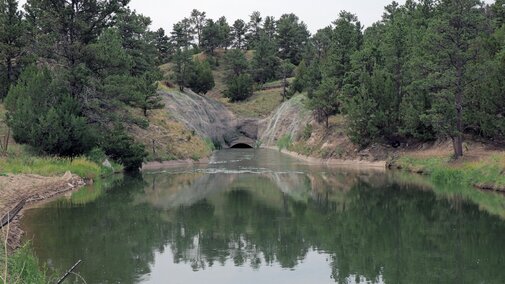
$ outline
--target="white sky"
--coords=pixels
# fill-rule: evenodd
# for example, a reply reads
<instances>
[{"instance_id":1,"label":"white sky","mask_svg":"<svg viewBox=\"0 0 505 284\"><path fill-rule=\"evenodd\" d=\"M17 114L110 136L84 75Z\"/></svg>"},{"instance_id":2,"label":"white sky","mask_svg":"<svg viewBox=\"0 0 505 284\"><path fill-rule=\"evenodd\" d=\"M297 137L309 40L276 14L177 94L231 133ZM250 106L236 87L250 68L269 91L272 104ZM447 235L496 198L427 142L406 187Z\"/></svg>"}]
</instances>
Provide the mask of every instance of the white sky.
<instances>
[{"instance_id":1,"label":"white sky","mask_svg":"<svg viewBox=\"0 0 505 284\"><path fill-rule=\"evenodd\" d=\"M247 22L250 14L254 11L260 11L263 17L268 16L274 16L277 20L282 14L289 13L294 13L308 25L309 30L313 33L322 28L326 27L333 21L337 19L340 11L345 10L356 14L363 25L368 26L381 19L385 6L389 4L394 0L254 0L250 1L236 0L179 0L175 1L159 0L131 0L130 6L141 13L150 17L153 21L153 29L162 27L168 32L172 30L173 24L190 15L191 9L196 9L207 12L207 16L214 19L225 16L231 25L237 19L242 19ZM399 4L404 4L406 0L396 0ZM486 3L494 3L494 0L485 0Z\"/></svg>"},{"instance_id":2,"label":"white sky","mask_svg":"<svg viewBox=\"0 0 505 284\"><path fill-rule=\"evenodd\" d=\"M131 0L130 6L140 13L150 17L153 21L152 29L164 28L168 33L171 31L173 24L190 15L191 9L196 9L207 12L207 16L214 19L225 16L231 25L237 19L242 19L247 22L250 14L254 11L260 11L263 17L268 16L273 16L278 19L280 15L287 13L294 13L308 25L310 31L313 33L319 29L324 28L337 18L340 11L345 10L356 14L363 25L368 26L381 19L384 10L384 6L390 4L393 0L254 0L250 1L236 0L178 0L174 1L164 0ZM495 0L485 0L486 3L493 3ZM406 0L397 0L402 5ZM19 0L20 4L24 4L26 0Z\"/></svg>"},{"instance_id":3,"label":"white sky","mask_svg":"<svg viewBox=\"0 0 505 284\"><path fill-rule=\"evenodd\" d=\"M277 20L282 14L289 13L294 13L303 21L308 25L310 31L314 32L329 25L333 21L337 19L340 11L345 10L356 14L361 22L366 26L370 25L374 22L380 20L384 10L384 6L390 4L393 0L254 0L250 1L236 0L179 0L175 1L157 0L132 0L130 6L145 15L149 16L153 21L153 28L163 27L165 30L170 31L173 24L184 18L189 16L192 9L196 9L206 12L208 17L215 19L225 15L231 25L237 19L242 19L247 22L250 14L254 11L260 11L263 17L274 16ZM402 5L406 0L397 0Z\"/></svg>"}]
</instances>

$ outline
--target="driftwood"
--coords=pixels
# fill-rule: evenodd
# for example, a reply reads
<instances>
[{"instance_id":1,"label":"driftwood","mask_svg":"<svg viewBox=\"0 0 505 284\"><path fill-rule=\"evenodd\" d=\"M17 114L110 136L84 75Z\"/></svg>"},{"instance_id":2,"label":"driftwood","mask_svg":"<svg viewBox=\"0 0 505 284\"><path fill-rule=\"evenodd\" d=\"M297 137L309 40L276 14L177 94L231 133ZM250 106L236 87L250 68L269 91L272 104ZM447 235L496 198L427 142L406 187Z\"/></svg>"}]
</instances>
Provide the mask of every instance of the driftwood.
<instances>
[{"instance_id":1,"label":"driftwood","mask_svg":"<svg viewBox=\"0 0 505 284\"><path fill-rule=\"evenodd\" d=\"M72 266L56 283L57 284L59 284L63 282L73 271L74 270L79 266L82 261L83 260L80 260Z\"/></svg>"},{"instance_id":2,"label":"driftwood","mask_svg":"<svg viewBox=\"0 0 505 284\"><path fill-rule=\"evenodd\" d=\"M11 222L22 209L24 206L26 202L26 199L23 199L22 201L18 203L16 207L9 211L6 215L1 218L0 223L0 228L2 228Z\"/></svg>"}]
</instances>

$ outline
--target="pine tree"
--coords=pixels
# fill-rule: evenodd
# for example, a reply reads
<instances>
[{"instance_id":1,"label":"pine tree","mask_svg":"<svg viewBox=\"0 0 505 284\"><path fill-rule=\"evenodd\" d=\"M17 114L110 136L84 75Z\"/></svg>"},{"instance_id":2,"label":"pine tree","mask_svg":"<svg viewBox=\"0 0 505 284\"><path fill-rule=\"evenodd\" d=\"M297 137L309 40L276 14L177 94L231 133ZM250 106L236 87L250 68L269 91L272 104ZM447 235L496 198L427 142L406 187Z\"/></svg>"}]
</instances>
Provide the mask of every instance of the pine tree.
<instances>
[{"instance_id":1,"label":"pine tree","mask_svg":"<svg viewBox=\"0 0 505 284\"><path fill-rule=\"evenodd\" d=\"M226 50L231 46L233 38L232 37L232 33L231 28L228 23L226 18L224 16L219 18L216 24L217 24L219 32L218 33L219 42L218 46L225 49Z\"/></svg>"},{"instance_id":2,"label":"pine tree","mask_svg":"<svg viewBox=\"0 0 505 284\"><path fill-rule=\"evenodd\" d=\"M263 19L261 16L260 12L256 11L255 11L250 15L250 19L248 24L247 25L247 31L246 36L245 34L248 49L255 49L257 44L260 39L260 38L262 31L262 25Z\"/></svg>"},{"instance_id":3,"label":"pine tree","mask_svg":"<svg viewBox=\"0 0 505 284\"><path fill-rule=\"evenodd\" d=\"M154 44L158 52L157 59L157 64L160 65L168 62L173 53L173 46L171 45L169 37L166 35L164 29L160 28L154 34Z\"/></svg>"},{"instance_id":4,"label":"pine tree","mask_svg":"<svg viewBox=\"0 0 505 284\"><path fill-rule=\"evenodd\" d=\"M205 24L205 25L202 30L200 46L206 53L210 55L214 55L214 50L220 46L222 41L221 40L220 28L219 27L212 19L208 19Z\"/></svg>"},{"instance_id":5,"label":"pine tree","mask_svg":"<svg viewBox=\"0 0 505 284\"><path fill-rule=\"evenodd\" d=\"M206 16L206 12L201 12L197 9L193 9L191 13L190 19L189 21L191 25L191 29L194 34L196 34L196 38L198 42L197 45L202 48L202 41L203 31L205 26L207 22Z\"/></svg>"},{"instance_id":6,"label":"pine tree","mask_svg":"<svg viewBox=\"0 0 505 284\"><path fill-rule=\"evenodd\" d=\"M305 45L308 41L310 34L305 23L299 21L299 19L296 15L292 14L283 14L276 24L277 26L277 39L279 46L279 57L282 59L289 59L293 64L298 65L302 58L302 54Z\"/></svg>"},{"instance_id":7,"label":"pine tree","mask_svg":"<svg viewBox=\"0 0 505 284\"><path fill-rule=\"evenodd\" d=\"M266 35L262 34L256 44L256 48L252 62L251 66L252 70L253 77L255 82L264 83L275 79L278 72L278 68L280 64L280 59L276 56L277 50L275 44L271 41L270 41Z\"/></svg>"},{"instance_id":8,"label":"pine tree","mask_svg":"<svg viewBox=\"0 0 505 284\"><path fill-rule=\"evenodd\" d=\"M291 60L286 59L282 61L282 62L279 69L281 74L283 90L281 95L282 95L284 101L290 97L289 88L289 84L287 79L292 76L292 74L296 66L289 61Z\"/></svg>"},{"instance_id":9,"label":"pine tree","mask_svg":"<svg viewBox=\"0 0 505 284\"><path fill-rule=\"evenodd\" d=\"M239 49L243 49L244 47L245 38L246 30L246 25L244 21L239 19L234 22L232 29L232 38L233 44L231 45L235 48Z\"/></svg>"},{"instance_id":10,"label":"pine tree","mask_svg":"<svg viewBox=\"0 0 505 284\"><path fill-rule=\"evenodd\" d=\"M25 39L24 35L25 25L22 12L18 10L18 1L14 0L0 0L0 57L2 70L0 72L0 100L3 100L6 96L9 89L15 82L22 67L22 62L21 57L23 53L25 44Z\"/></svg>"},{"instance_id":11,"label":"pine tree","mask_svg":"<svg viewBox=\"0 0 505 284\"><path fill-rule=\"evenodd\" d=\"M57 79L58 75L51 75L47 69L40 70L35 67L30 67L22 73L18 83L10 91L5 103L9 111L8 123L12 130L14 139L20 143L24 143L43 153L53 155L75 156L82 154L92 148L94 136L90 128L87 124L87 119L81 114L81 108L78 103L69 93L63 82Z\"/></svg>"},{"instance_id":12,"label":"pine tree","mask_svg":"<svg viewBox=\"0 0 505 284\"><path fill-rule=\"evenodd\" d=\"M439 6L439 14L430 27L430 32L427 37L427 58L433 71L431 79L434 83L432 88L435 99L428 118L440 134L449 136L453 141L455 158L457 159L463 156L463 147L465 86L470 83L467 78L469 65L476 60L477 50L473 49L472 45L481 30L480 25L484 22L483 13L478 7L479 1L475 0L443 0Z\"/></svg>"}]
</instances>

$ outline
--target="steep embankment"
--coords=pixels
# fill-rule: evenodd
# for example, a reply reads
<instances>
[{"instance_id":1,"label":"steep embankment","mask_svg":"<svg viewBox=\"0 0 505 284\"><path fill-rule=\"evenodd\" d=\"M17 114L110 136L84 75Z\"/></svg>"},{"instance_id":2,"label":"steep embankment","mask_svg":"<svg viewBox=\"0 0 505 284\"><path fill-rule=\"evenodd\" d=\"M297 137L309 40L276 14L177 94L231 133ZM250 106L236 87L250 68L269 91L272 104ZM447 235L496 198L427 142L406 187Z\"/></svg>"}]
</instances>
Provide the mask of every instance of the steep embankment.
<instances>
[{"instance_id":1,"label":"steep embankment","mask_svg":"<svg viewBox=\"0 0 505 284\"><path fill-rule=\"evenodd\" d=\"M310 110L306 106L307 97L303 94L298 94L289 100L281 104L268 118L264 119L260 125L259 135L262 146L267 147L280 147L288 154L305 160L312 163L343 164L347 164L361 166L385 167L385 161L388 156L388 149L382 146L374 145L367 149L361 150L351 142L345 133L346 123L345 119L340 116L334 116L330 118L328 128L315 122Z\"/></svg>"},{"instance_id":2,"label":"steep embankment","mask_svg":"<svg viewBox=\"0 0 505 284\"><path fill-rule=\"evenodd\" d=\"M276 146L278 141L284 136L289 135L292 140L299 140L305 125L311 121L311 116L304 103L306 97L300 94L283 103L268 117L260 122L259 135L259 139L262 145L267 147Z\"/></svg>"},{"instance_id":3,"label":"steep embankment","mask_svg":"<svg viewBox=\"0 0 505 284\"><path fill-rule=\"evenodd\" d=\"M225 137L228 136L231 130L236 128L237 120L233 113L227 109L224 105L217 101L197 94L187 89L183 93L176 89L162 88L159 90L162 94L166 109L170 115L178 121L183 123L189 129L195 132L202 137L207 137L212 139L215 143L226 144Z\"/></svg>"}]
</instances>

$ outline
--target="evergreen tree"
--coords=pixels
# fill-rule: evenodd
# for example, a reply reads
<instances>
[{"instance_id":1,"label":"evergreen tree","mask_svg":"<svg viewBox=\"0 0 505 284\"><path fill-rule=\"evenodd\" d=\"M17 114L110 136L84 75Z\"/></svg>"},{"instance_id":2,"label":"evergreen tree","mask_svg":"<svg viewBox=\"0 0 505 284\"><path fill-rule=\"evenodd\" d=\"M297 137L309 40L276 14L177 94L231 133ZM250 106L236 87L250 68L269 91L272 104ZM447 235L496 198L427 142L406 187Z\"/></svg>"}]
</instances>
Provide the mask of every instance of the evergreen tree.
<instances>
[{"instance_id":1,"label":"evergreen tree","mask_svg":"<svg viewBox=\"0 0 505 284\"><path fill-rule=\"evenodd\" d=\"M266 36L272 41L276 40L277 32L277 24L275 18L271 16L268 16L265 18L263 30Z\"/></svg>"},{"instance_id":2,"label":"evergreen tree","mask_svg":"<svg viewBox=\"0 0 505 284\"><path fill-rule=\"evenodd\" d=\"M154 44L158 52L157 61L157 65L160 65L166 63L170 60L171 55L173 54L173 48L170 42L170 38L166 35L164 29L160 28L154 34Z\"/></svg>"},{"instance_id":3,"label":"evergreen tree","mask_svg":"<svg viewBox=\"0 0 505 284\"><path fill-rule=\"evenodd\" d=\"M64 83L60 80L58 75L51 75L47 69L40 70L35 67L29 67L22 74L17 84L10 91L6 101L6 105L9 111L8 118L8 123L12 130L14 139L18 142L26 144L43 153L53 155L75 156L80 155L90 150L94 142L94 136L87 123L87 119L83 116L79 104L69 93Z\"/></svg>"},{"instance_id":4,"label":"evergreen tree","mask_svg":"<svg viewBox=\"0 0 505 284\"><path fill-rule=\"evenodd\" d=\"M226 68L228 71L228 76L230 77L234 76L238 76L247 72L249 68L249 64L244 54L241 50L235 49L227 52L224 57Z\"/></svg>"},{"instance_id":5,"label":"evergreen tree","mask_svg":"<svg viewBox=\"0 0 505 284\"><path fill-rule=\"evenodd\" d=\"M224 16L220 18L219 18L216 24L217 24L219 31L218 35L219 41L219 47L223 48L226 50L231 46L233 38L232 37L232 33L231 28L228 23L226 18Z\"/></svg>"},{"instance_id":6,"label":"evergreen tree","mask_svg":"<svg viewBox=\"0 0 505 284\"><path fill-rule=\"evenodd\" d=\"M156 46L153 38L153 34L148 30L151 23L151 19L128 9L124 9L117 15L116 22L117 28L121 35L123 48L133 61L130 72L131 76L141 76L146 72L151 72L156 68L158 55Z\"/></svg>"},{"instance_id":7,"label":"evergreen tree","mask_svg":"<svg viewBox=\"0 0 505 284\"><path fill-rule=\"evenodd\" d=\"M449 136L453 141L455 159L463 156L464 109L465 97L465 86L472 82L468 80L468 66L476 60L477 51L472 46L481 30L481 26L484 21L482 10L478 8L479 0L443 0L438 7L439 13L432 23L426 41L426 59L433 71L430 76L434 98L432 108L427 118L440 134Z\"/></svg>"},{"instance_id":8,"label":"evergreen tree","mask_svg":"<svg viewBox=\"0 0 505 284\"><path fill-rule=\"evenodd\" d=\"M308 41L310 34L305 23L299 21L299 19L296 15L292 14L283 14L276 24L277 26L277 39L279 46L279 57L282 59L288 59L294 64L298 65L302 58L302 53L304 49L304 46Z\"/></svg>"},{"instance_id":9,"label":"evergreen tree","mask_svg":"<svg viewBox=\"0 0 505 284\"><path fill-rule=\"evenodd\" d=\"M245 38L246 30L246 25L244 21L239 19L234 22L232 29L232 46L235 48L239 49L243 49L244 47Z\"/></svg>"},{"instance_id":10,"label":"evergreen tree","mask_svg":"<svg viewBox=\"0 0 505 284\"><path fill-rule=\"evenodd\" d=\"M248 49L255 49L257 44L260 39L260 38L262 31L262 25L263 19L261 16L260 12L256 11L255 11L250 15L250 19L249 22L247 26L247 31L246 36L245 34Z\"/></svg>"},{"instance_id":11,"label":"evergreen tree","mask_svg":"<svg viewBox=\"0 0 505 284\"><path fill-rule=\"evenodd\" d=\"M49 117L42 113L36 113L38 121L52 122L56 123L58 118L67 117L69 122L76 125L64 125L68 129L80 128L83 120L97 139L95 144L102 144L112 128L122 128L130 124L145 124L124 110L128 106L137 106L139 98L134 91L139 87L134 85L141 81L146 73L155 70L157 51L152 34L148 29L150 19L129 10L126 6L129 1L77 0L71 2L43 0L29 0L26 6L29 35L32 42L30 52L42 65L46 65L55 76L53 81L58 82L56 90L51 90L53 97L57 93L61 93L62 103L53 105L54 110L46 109ZM48 146L43 151L49 152L58 151L52 154L74 155L63 147L58 146L64 140L53 139L54 143L59 142L52 148ZM46 126L42 124L35 124L31 135L36 138ZM19 112L17 108L11 108L8 114L13 117L12 126ZM127 160L136 166L141 164L142 160L137 161ZM67 132L66 136L73 137L78 136L73 132ZM85 147L74 146L81 152ZM87 135L83 129L79 134ZM130 149L137 148L135 142ZM154 82L143 82L147 84L154 84ZM76 137L71 141L80 141ZM125 165L128 169L131 165Z\"/></svg>"},{"instance_id":12,"label":"evergreen tree","mask_svg":"<svg viewBox=\"0 0 505 284\"><path fill-rule=\"evenodd\" d=\"M191 30L195 35L196 33L196 38L198 42L198 46L202 48L202 39L205 25L206 27L207 21L206 16L206 12L201 12L197 9L193 9L191 13L190 19L189 21L191 25Z\"/></svg>"},{"instance_id":13,"label":"evergreen tree","mask_svg":"<svg viewBox=\"0 0 505 284\"><path fill-rule=\"evenodd\" d=\"M25 42L24 35L25 25L22 12L18 10L18 1L12 0L0 0L0 64L1 68L0 73L0 100L3 100L6 96L10 86L14 84L22 67L22 55L24 50Z\"/></svg>"},{"instance_id":14,"label":"evergreen tree","mask_svg":"<svg viewBox=\"0 0 505 284\"><path fill-rule=\"evenodd\" d=\"M277 52L275 44L271 41L270 41L266 35L262 34L259 39L256 45L256 49L253 57L251 66L253 75L254 81L260 83L264 83L276 79L276 76L280 62L279 58L276 56Z\"/></svg>"},{"instance_id":15,"label":"evergreen tree","mask_svg":"<svg viewBox=\"0 0 505 284\"><path fill-rule=\"evenodd\" d=\"M227 84L228 88L225 92L225 97L229 98L233 102L242 101L250 97L253 93L253 82L251 78L248 74L240 74L242 75L234 76L228 80Z\"/></svg>"},{"instance_id":16,"label":"evergreen tree","mask_svg":"<svg viewBox=\"0 0 505 284\"><path fill-rule=\"evenodd\" d=\"M184 91L184 87L188 87L191 74L192 66L192 54L190 51L182 49L177 49L173 59L175 66L174 75L174 79L176 83L179 87L180 91Z\"/></svg>"},{"instance_id":17,"label":"evergreen tree","mask_svg":"<svg viewBox=\"0 0 505 284\"><path fill-rule=\"evenodd\" d=\"M296 66L289 61L291 60L286 59L282 61L282 62L279 69L281 74L283 89L281 96L282 94L283 100L284 100L288 99L291 95L289 91L289 84L287 79L292 76L292 74Z\"/></svg>"},{"instance_id":18,"label":"evergreen tree","mask_svg":"<svg viewBox=\"0 0 505 284\"><path fill-rule=\"evenodd\" d=\"M208 61L201 62L193 61L190 70L190 77L188 83L188 87L192 89L195 92L199 94L205 94L212 89L215 85L214 77L213 76L211 67Z\"/></svg>"},{"instance_id":19,"label":"evergreen tree","mask_svg":"<svg viewBox=\"0 0 505 284\"><path fill-rule=\"evenodd\" d=\"M212 55L214 54L214 50L222 44L220 27L211 19L208 19L205 25L202 30L200 46L204 49L206 53Z\"/></svg>"},{"instance_id":20,"label":"evergreen tree","mask_svg":"<svg viewBox=\"0 0 505 284\"><path fill-rule=\"evenodd\" d=\"M148 110L161 109L164 107L161 96L157 91L158 87L157 81L161 79L161 74L158 72L152 71L154 72L147 72L137 79L135 87L136 106L141 109L145 117L148 117Z\"/></svg>"},{"instance_id":21,"label":"evergreen tree","mask_svg":"<svg viewBox=\"0 0 505 284\"><path fill-rule=\"evenodd\" d=\"M194 37L193 38L193 33L189 19L183 19L183 20L173 25L173 29L171 33L171 39L176 49L180 49L182 48L187 49L189 48Z\"/></svg>"}]
</instances>

